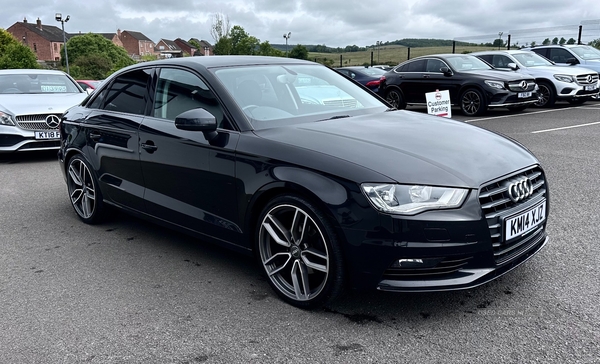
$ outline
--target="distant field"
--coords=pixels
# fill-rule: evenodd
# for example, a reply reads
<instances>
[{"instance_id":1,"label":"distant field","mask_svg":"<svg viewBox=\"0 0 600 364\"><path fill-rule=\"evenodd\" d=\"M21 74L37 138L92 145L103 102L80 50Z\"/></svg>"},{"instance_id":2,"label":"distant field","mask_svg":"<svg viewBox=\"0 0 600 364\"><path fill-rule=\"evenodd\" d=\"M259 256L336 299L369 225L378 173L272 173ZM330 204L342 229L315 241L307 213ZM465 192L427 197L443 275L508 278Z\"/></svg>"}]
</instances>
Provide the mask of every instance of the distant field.
<instances>
[{"instance_id":1,"label":"distant field","mask_svg":"<svg viewBox=\"0 0 600 364\"><path fill-rule=\"evenodd\" d=\"M340 67L340 54L342 58L342 66L351 66L362 65L366 63L371 64L371 52L373 52L373 60L374 64L381 64L396 65L408 59L408 48L401 46L386 46L379 49L355 52L335 53L321 53L309 52L309 60L320 62L324 59L329 59L334 61L334 67ZM452 53L452 46L446 47L416 47L410 48L410 58L414 58L420 56L425 55L445 53ZM496 49L492 47L478 46L456 46L455 53L459 54L467 52L471 52Z\"/></svg>"}]
</instances>

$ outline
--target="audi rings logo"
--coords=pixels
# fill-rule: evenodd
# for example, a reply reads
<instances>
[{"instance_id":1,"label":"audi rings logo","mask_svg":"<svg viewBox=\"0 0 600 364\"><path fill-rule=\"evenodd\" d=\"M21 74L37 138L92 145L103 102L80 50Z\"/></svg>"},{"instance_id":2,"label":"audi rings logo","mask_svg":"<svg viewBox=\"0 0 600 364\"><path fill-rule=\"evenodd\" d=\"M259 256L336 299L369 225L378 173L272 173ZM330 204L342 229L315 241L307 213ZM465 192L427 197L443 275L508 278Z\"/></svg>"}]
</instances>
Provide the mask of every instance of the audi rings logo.
<instances>
[{"instance_id":1,"label":"audi rings logo","mask_svg":"<svg viewBox=\"0 0 600 364\"><path fill-rule=\"evenodd\" d=\"M586 80L588 81L586 82L591 84L593 80L593 76L591 75L587 75Z\"/></svg>"},{"instance_id":2,"label":"audi rings logo","mask_svg":"<svg viewBox=\"0 0 600 364\"><path fill-rule=\"evenodd\" d=\"M527 81L521 81L520 86L523 90L526 90L528 86L528 85Z\"/></svg>"},{"instance_id":3,"label":"audi rings logo","mask_svg":"<svg viewBox=\"0 0 600 364\"><path fill-rule=\"evenodd\" d=\"M48 115L45 120L45 121L49 128L54 129L55 129L59 126L60 120L60 119L58 116L54 115Z\"/></svg>"},{"instance_id":4,"label":"audi rings logo","mask_svg":"<svg viewBox=\"0 0 600 364\"><path fill-rule=\"evenodd\" d=\"M518 179L511 181L508 187L508 193L510 198L513 202L517 202L525 199L529 197L533 194L533 187L532 183L530 179L526 177L522 177Z\"/></svg>"}]
</instances>

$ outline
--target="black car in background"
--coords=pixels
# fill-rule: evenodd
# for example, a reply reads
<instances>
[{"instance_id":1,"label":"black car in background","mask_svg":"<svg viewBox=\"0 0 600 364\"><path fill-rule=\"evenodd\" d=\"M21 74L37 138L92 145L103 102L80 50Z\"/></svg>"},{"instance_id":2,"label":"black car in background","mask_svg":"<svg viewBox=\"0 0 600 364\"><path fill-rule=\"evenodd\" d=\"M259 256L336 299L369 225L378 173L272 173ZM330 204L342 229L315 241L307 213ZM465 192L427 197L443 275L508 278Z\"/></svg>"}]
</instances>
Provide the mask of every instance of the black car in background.
<instances>
[{"instance_id":1,"label":"black car in background","mask_svg":"<svg viewBox=\"0 0 600 364\"><path fill-rule=\"evenodd\" d=\"M379 88L381 76L385 74L386 71L380 68L373 67L355 66L349 66L347 67L343 67L335 68L335 70L344 75L364 85L377 94Z\"/></svg>"},{"instance_id":2,"label":"black car in background","mask_svg":"<svg viewBox=\"0 0 600 364\"><path fill-rule=\"evenodd\" d=\"M117 71L81 104L66 111L60 124L61 146L58 159L66 182L66 195L79 218L86 223L97 223L115 208L255 257L273 290L286 302L306 309L328 303L346 287L392 291L437 291L472 288L504 274L530 258L547 243L546 224L549 205L546 178L540 163L526 148L492 132L462 122L391 108L381 98L327 67L307 61L279 57L223 56L178 58L142 63ZM346 102L326 102L336 89Z\"/></svg>"},{"instance_id":3,"label":"black car in background","mask_svg":"<svg viewBox=\"0 0 600 364\"><path fill-rule=\"evenodd\" d=\"M433 92L437 90L449 90L451 103L460 107L463 114L470 116L481 115L485 113L488 108L506 107L512 110L522 110L538 101L537 86L533 77L525 76L511 72L497 70L475 56L458 54L442 54L418 57L404 62L385 74L381 79L379 94L399 110L409 105L426 105L426 93Z\"/></svg>"}]
</instances>

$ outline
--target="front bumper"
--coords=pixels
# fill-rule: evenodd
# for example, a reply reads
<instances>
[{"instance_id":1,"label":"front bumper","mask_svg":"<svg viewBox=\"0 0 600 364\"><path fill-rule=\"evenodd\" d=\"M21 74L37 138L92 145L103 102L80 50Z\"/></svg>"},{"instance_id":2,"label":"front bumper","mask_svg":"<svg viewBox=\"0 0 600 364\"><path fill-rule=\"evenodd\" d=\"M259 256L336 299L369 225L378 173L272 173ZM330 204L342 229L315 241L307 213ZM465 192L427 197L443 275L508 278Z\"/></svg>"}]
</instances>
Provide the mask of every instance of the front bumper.
<instances>
[{"instance_id":1,"label":"front bumper","mask_svg":"<svg viewBox=\"0 0 600 364\"><path fill-rule=\"evenodd\" d=\"M0 152L9 152L32 151L51 150L58 149L60 145L60 139L35 139L35 131L31 130L24 130L16 126L8 126L0 125ZM38 130L46 132L49 130Z\"/></svg>"},{"instance_id":2,"label":"front bumper","mask_svg":"<svg viewBox=\"0 0 600 364\"><path fill-rule=\"evenodd\" d=\"M525 98L519 98L518 95L520 93L509 91L503 91L495 93L489 93L488 98L490 101L488 108L503 107L521 106L528 105L532 105L538 102L538 94L536 91L532 91L532 96Z\"/></svg>"},{"instance_id":3,"label":"front bumper","mask_svg":"<svg viewBox=\"0 0 600 364\"><path fill-rule=\"evenodd\" d=\"M432 211L412 216L394 216L380 213L381 226L371 231L343 228L343 235L348 243L345 250L352 284L357 289L376 289L385 291L412 292L444 291L473 288L495 279L527 261L547 244L546 224L549 210L549 196L543 173L539 167L534 167L486 184L478 191L472 191L460 209ZM521 234L506 237L508 222L525 212L540 207L544 202L546 207L544 222ZM528 198L517 203L502 203L505 192L499 192L511 182L522 177L530 178L536 192Z\"/></svg>"}]
</instances>

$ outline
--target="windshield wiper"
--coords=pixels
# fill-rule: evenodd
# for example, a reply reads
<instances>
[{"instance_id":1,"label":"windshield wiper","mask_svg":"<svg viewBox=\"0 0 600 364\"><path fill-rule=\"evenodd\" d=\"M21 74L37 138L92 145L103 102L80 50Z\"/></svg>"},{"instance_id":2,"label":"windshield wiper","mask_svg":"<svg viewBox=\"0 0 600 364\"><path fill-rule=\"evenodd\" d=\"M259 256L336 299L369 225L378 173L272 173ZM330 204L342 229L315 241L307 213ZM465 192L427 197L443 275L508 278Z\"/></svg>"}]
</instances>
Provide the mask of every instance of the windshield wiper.
<instances>
[{"instance_id":1,"label":"windshield wiper","mask_svg":"<svg viewBox=\"0 0 600 364\"><path fill-rule=\"evenodd\" d=\"M337 115L329 118L318 120L319 121L331 120L338 119L347 118L351 116L349 115Z\"/></svg>"}]
</instances>

